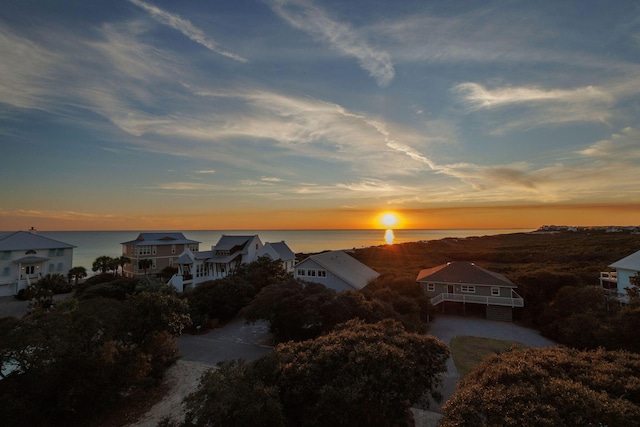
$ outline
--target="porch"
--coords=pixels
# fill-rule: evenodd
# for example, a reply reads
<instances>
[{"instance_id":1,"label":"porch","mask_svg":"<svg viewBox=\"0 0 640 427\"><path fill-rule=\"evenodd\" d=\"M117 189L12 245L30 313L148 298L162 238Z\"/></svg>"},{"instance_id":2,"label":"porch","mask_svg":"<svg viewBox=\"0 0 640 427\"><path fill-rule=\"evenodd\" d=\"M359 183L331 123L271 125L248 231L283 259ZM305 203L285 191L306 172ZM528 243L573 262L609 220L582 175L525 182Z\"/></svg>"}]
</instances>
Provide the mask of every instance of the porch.
<instances>
[{"instance_id":1,"label":"porch","mask_svg":"<svg viewBox=\"0 0 640 427\"><path fill-rule=\"evenodd\" d=\"M460 302L464 304L468 303L475 304L490 305L512 307L524 307L524 299L512 289L511 293L511 297L484 296L458 293L442 293L430 299L431 304L434 306L444 302Z\"/></svg>"}]
</instances>

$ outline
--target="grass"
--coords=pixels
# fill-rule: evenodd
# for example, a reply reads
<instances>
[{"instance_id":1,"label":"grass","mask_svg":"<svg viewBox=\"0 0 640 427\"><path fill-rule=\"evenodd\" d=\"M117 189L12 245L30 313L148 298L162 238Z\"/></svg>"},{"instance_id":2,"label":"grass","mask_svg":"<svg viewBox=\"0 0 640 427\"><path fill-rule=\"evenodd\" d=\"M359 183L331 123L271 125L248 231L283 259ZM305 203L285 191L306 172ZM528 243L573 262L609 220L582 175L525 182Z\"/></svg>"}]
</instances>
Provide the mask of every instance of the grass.
<instances>
[{"instance_id":1,"label":"grass","mask_svg":"<svg viewBox=\"0 0 640 427\"><path fill-rule=\"evenodd\" d=\"M461 378L463 378L472 371L481 362L488 357L497 354L499 354L509 349L513 346L520 346L520 344L510 341L469 336L455 336L450 343L450 348L455 365Z\"/></svg>"}]
</instances>

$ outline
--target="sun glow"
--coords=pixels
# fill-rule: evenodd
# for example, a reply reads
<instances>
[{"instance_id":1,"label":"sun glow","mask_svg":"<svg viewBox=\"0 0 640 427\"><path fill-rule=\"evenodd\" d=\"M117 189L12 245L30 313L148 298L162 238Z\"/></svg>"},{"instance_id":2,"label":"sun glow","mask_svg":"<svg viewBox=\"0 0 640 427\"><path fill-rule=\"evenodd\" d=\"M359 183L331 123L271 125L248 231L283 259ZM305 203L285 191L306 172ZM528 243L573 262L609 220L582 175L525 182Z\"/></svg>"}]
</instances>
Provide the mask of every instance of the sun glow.
<instances>
[{"instance_id":1,"label":"sun glow","mask_svg":"<svg viewBox=\"0 0 640 427\"><path fill-rule=\"evenodd\" d=\"M383 214L382 215L379 220L382 225L387 228L392 228L399 224L399 219L397 215L391 212L387 212Z\"/></svg>"}]
</instances>

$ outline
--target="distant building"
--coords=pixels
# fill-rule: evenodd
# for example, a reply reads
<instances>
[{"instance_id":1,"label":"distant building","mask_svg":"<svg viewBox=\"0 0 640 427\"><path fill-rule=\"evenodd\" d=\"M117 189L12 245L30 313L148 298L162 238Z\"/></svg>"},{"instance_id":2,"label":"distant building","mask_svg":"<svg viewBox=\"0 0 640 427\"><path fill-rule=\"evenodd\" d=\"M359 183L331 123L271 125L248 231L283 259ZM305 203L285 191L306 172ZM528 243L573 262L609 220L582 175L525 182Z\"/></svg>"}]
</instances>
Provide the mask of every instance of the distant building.
<instances>
[{"instance_id":1,"label":"distant building","mask_svg":"<svg viewBox=\"0 0 640 427\"><path fill-rule=\"evenodd\" d=\"M464 310L466 304L479 304L486 307L486 318L490 320L512 321L512 307L524 307L524 300L514 290L518 287L503 275L484 269L470 262L455 261L420 271L416 280L421 286L426 296L430 298L431 303L434 307L442 304L443 311L445 303L462 304Z\"/></svg>"},{"instance_id":2,"label":"distant building","mask_svg":"<svg viewBox=\"0 0 640 427\"><path fill-rule=\"evenodd\" d=\"M33 228L30 232L18 231L0 236L0 296L8 296L17 294L20 290L26 288L48 274L61 274L66 276L72 267L73 259L73 245L38 235Z\"/></svg>"},{"instance_id":3,"label":"distant building","mask_svg":"<svg viewBox=\"0 0 640 427\"><path fill-rule=\"evenodd\" d=\"M151 233L143 232L134 240L121 243L122 245L122 255L130 259L131 263L125 264L123 274L127 277L133 277L145 275L142 260L150 260L150 265L146 270L146 274L155 275L159 274L165 268L173 265L175 261L185 249L196 251L199 249L199 242L194 240L187 239L182 232L158 233Z\"/></svg>"},{"instance_id":4,"label":"distant building","mask_svg":"<svg viewBox=\"0 0 640 427\"><path fill-rule=\"evenodd\" d=\"M187 249L173 262L178 268L178 272L171 279L169 283L176 287L180 292L190 289L203 282L227 277L231 272L242 264L246 264L256 261L258 257L265 256L275 261L282 260L284 268L291 269L295 261L295 255L284 241L276 243L269 243L263 244L258 235L241 236L223 235L216 245L212 246L210 251L194 251Z\"/></svg>"},{"instance_id":5,"label":"distant building","mask_svg":"<svg viewBox=\"0 0 640 427\"><path fill-rule=\"evenodd\" d=\"M338 291L351 290L361 290L370 282L378 277L379 273L342 251L329 251L310 256L296 265L294 275L295 278L310 282L318 283L323 285L328 288Z\"/></svg>"}]
</instances>

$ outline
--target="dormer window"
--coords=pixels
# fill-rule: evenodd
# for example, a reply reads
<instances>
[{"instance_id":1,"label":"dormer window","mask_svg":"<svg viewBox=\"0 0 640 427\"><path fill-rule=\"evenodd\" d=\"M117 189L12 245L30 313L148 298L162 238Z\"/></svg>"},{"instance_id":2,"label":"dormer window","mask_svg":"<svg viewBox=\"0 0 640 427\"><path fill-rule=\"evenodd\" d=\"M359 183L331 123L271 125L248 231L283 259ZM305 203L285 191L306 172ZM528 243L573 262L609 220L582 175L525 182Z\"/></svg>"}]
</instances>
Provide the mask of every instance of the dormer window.
<instances>
[{"instance_id":1,"label":"dormer window","mask_svg":"<svg viewBox=\"0 0 640 427\"><path fill-rule=\"evenodd\" d=\"M29 250L24 253L27 255L34 255L38 253L34 250Z\"/></svg>"}]
</instances>

